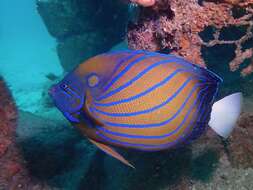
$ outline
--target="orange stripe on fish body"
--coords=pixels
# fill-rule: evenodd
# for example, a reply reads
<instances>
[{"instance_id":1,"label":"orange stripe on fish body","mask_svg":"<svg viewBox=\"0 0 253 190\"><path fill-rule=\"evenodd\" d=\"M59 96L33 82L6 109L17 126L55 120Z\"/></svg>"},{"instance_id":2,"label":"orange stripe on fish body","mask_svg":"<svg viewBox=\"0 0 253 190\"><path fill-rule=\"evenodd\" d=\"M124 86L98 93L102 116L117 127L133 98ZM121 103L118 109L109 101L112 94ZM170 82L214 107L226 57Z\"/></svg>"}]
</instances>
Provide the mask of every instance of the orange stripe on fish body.
<instances>
[{"instance_id":1,"label":"orange stripe on fish body","mask_svg":"<svg viewBox=\"0 0 253 190\"><path fill-rule=\"evenodd\" d=\"M65 117L84 133L90 141L102 150L126 164L133 166L112 148L109 145L148 151L156 151L175 147L179 144L188 143L197 138L204 132L209 121L212 105L217 92L219 83L222 81L217 75L206 69L194 65L180 58L173 55L167 55L143 51L125 50L127 51L112 52L96 56L79 65L73 72L65 76L65 78L52 88L51 93L57 107L61 110Z\"/></svg>"},{"instance_id":2,"label":"orange stripe on fish body","mask_svg":"<svg viewBox=\"0 0 253 190\"><path fill-rule=\"evenodd\" d=\"M104 142L120 146L146 150L158 150L172 147L179 143L185 141L186 137L191 136L192 130L200 125L205 127L209 116L204 116L203 112L209 113L211 108L210 104L217 89L218 77L204 69L193 65L175 56L166 56L159 54L142 52L144 53L136 53L129 59L119 66L112 74L110 79L104 83L103 89L99 95L92 98L91 102L87 105L87 109L92 116L98 121L104 125L97 127L97 134Z\"/></svg>"}]
</instances>

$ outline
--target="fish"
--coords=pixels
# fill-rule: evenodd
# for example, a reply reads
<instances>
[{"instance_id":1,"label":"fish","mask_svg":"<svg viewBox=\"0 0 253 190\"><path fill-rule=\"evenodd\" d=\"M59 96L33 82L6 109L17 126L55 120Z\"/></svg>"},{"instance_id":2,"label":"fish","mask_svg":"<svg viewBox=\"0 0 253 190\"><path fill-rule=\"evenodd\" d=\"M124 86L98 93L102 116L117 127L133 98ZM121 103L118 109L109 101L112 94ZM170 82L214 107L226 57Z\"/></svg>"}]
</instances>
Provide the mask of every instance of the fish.
<instances>
[{"instance_id":1,"label":"fish","mask_svg":"<svg viewBox=\"0 0 253 190\"><path fill-rule=\"evenodd\" d=\"M52 86L49 93L57 107L74 127L81 131L89 140L89 141L108 154L119 160L130 167L134 167L131 163L117 152L114 148L126 148L149 152L160 151L173 148L190 143L201 136L210 127L221 137L227 138L232 131L241 112L242 98L242 92L237 92L223 98L223 99L216 101L222 78L210 70L192 63L178 56L170 54L164 54L142 50L122 50L104 53L91 58L77 66L73 71L69 73L58 83Z\"/></svg>"}]
</instances>

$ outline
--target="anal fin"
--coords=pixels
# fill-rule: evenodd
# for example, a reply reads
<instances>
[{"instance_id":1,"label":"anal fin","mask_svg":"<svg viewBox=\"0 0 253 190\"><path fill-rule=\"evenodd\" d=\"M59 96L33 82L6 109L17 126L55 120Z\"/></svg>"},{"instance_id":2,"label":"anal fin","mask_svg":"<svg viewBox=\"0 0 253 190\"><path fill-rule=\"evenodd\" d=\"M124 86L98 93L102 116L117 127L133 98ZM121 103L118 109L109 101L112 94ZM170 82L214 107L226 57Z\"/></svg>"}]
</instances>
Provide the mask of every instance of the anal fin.
<instances>
[{"instance_id":1,"label":"anal fin","mask_svg":"<svg viewBox=\"0 0 253 190\"><path fill-rule=\"evenodd\" d=\"M100 149L111 156L117 159L123 163L135 169L135 167L131 164L122 156L118 153L112 148L109 146L102 143L97 142L91 139L88 140L93 143L95 145Z\"/></svg>"}]
</instances>

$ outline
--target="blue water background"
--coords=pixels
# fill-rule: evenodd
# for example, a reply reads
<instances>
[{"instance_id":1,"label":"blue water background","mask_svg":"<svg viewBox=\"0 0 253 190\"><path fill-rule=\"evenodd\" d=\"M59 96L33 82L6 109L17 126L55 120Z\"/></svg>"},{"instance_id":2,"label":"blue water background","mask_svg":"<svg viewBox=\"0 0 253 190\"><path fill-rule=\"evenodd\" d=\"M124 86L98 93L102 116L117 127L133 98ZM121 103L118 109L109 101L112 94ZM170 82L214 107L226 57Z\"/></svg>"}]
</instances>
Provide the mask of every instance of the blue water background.
<instances>
[{"instance_id":1,"label":"blue water background","mask_svg":"<svg viewBox=\"0 0 253 190\"><path fill-rule=\"evenodd\" d=\"M49 73L54 73L55 75L59 75L63 72L58 59L55 48L56 42L48 33L36 9L35 0L27 0L23 1L17 0L12 1L6 0L1 0L0 3L0 73L6 80L11 89L17 104L21 109L33 112L38 112L44 85L49 81L45 76Z\"/></svg>"}]
</instances>

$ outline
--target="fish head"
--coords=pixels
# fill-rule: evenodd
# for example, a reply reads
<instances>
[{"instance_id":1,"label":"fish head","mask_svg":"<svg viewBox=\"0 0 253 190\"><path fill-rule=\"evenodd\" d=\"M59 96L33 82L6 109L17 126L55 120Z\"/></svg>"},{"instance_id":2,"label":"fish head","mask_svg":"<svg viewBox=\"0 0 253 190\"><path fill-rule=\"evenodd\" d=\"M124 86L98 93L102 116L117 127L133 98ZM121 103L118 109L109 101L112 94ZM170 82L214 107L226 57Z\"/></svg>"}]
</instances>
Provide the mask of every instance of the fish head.
<instances>
[{"instance_id":1,"label":"fish head","mask_svg":"<svg viewBox=\"0 0 253 190\"><path fill-rule=\"evenodd\" d=\"M103 88L115 71L115 69L119 64L120 60L127 56L129 56L127 52L122 54L103 54L93 57L82 63L73 71L65 76L64 79L57 84L53 85L49 91L49 93L53 100L57 108L71 121L76 121L73 115L78 115L78 112L83 108L87 93L88 91L92 98L95 98L103 92Z\"/></svg>"},{"instance_id":2,"label":"fish head","mask_svg":"<svg viewBox=\"0 0 253 190\"><path fill-rule=\"evenodd\" d=\"M79 122L78 117L80 110L81 110L84 103L85 98L85 94L86 84L74 73L76 72L72 72L68 74L60 81L60 82L52 86L49 91L49 94L53 100L53 101L55 105L63 114L69 121L74 122Z\"/></svg>"}]
</instances>

